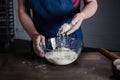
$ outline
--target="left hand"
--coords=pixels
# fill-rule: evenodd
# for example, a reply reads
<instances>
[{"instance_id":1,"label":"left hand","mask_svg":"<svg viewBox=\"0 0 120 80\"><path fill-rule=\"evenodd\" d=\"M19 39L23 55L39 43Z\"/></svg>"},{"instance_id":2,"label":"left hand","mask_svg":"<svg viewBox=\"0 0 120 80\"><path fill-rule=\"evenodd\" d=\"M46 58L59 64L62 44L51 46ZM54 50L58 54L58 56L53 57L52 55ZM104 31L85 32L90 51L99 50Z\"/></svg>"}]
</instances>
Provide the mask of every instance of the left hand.
<instances>
[{"instance_id":1,"label":"left hand","mask_svg":"<svg viewBox=\"0 0 120 80\"><path fill-rule=\"evenodd\" d=\"M39 34L38 34L34 36L33 41L33 45L34 51L38 56L43 57L44 57L44 51L40 46L40 44L45 46L45 37L43 35Z\"/></svg>"},{"instance_id":2,"label":"left hand","mask_svg":"<svg viewBox=\"0 0 120 80\"><path fill-rule=\"evenodd\" d=\"M82 13L77 13L73 18L71 22L71 24L74 26L67 32L67 36L68 35L72 33L78 29L79 29L79 28L81 25L85 17L86 16Z\"/></svg>"}]
</instances>

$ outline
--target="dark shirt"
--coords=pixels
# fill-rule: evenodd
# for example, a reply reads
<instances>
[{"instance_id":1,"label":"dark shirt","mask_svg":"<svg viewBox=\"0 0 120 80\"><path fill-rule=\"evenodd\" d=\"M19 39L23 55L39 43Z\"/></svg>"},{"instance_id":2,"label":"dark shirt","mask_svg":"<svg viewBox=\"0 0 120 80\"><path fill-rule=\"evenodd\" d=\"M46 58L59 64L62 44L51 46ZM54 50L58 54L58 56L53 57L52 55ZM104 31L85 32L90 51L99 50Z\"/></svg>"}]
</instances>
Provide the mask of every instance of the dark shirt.
<instances>
[{"instance_id":1,"label":"dark shirt","mask_svg":"<svg viewBox=\"0 0 120 80\"><path fill-rule=\"evenodd\" d=\"M80 12L79 5L80 7L80 0L30 0L30 7L32 11L33 17L33 21L36 29L39 33L43 35L47 38L54 37L56 36L58 31L62 24L66 23L70 23L76 13ZM68 35L76 38L80 40L83 40L81 28L79 28L79 29L75 31L75 32L70 35Z\"/></svg>"}]
</instances>

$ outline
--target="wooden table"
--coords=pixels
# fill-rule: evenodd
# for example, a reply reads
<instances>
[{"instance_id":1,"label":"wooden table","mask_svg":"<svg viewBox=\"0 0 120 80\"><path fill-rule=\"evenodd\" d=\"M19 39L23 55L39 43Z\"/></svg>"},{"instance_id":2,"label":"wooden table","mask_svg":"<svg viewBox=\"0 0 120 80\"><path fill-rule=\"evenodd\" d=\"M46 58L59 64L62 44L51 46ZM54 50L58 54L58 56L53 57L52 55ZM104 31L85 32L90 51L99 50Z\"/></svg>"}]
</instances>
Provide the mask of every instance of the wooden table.
<instances>
[{"instance_id":1,"label":"wooden table","mask_svg":"<svg viewBox=\"0 0 120 80\"><path fill-rule=\"evenodd\" d=\"M5 60L3 60L2 64L0 66L0 80L115 80L112 77L111 64L111 60L110 60L101 54L97 51L84 51L86 52L82 52L79 58L73 63L69 65L65 66L59 66L51 64L45 60L38 57L32 54L27 53L13 54L9 55Z\"/></svg>"}]
</instances>

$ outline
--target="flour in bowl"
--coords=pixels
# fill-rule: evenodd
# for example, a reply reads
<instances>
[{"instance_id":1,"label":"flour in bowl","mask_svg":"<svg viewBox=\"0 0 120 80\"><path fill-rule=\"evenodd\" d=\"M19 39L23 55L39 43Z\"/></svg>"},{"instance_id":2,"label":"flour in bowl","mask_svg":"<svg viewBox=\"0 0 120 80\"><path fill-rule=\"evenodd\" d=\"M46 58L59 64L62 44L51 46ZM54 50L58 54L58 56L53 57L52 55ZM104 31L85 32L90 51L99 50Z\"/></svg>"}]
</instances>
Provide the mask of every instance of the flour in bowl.
<instances>
[{"instance_id":1,"label":"flour in bowl","mask_svg":"<svg viewBox=\"0 0 120 80\"><path fill-rule=\"evenodd\" d=\"M61 48L57 50L53 50L49 52L48 51L45 55L45 58L50 62L57 65L66 65L71 63L75 61L76 60L78 55L77 56L76 52L73 51L68 48Z\"/></svg>"},{"instance_id":2,"label":"flour in bowl","mask_svg":"<svg viewBox=\"0 0 120 80\"><path fill-rule=\"evenodd\" d=\"M45 53L45 58L50 62L57 65L65 65L69 64L73 62L77 59L78 56L76 52L72 50L68 49L70 48L65 48L66 44L66 36L64 34L71 29L72 26L70 24L66 23L64 23L59 30L57 34L58 38L59 37L55 43L55 40L51 40L51 42L53 50L50 51ZM59 49L56 49L56 45L58 48Z\"/></svg>"}]
</instances>

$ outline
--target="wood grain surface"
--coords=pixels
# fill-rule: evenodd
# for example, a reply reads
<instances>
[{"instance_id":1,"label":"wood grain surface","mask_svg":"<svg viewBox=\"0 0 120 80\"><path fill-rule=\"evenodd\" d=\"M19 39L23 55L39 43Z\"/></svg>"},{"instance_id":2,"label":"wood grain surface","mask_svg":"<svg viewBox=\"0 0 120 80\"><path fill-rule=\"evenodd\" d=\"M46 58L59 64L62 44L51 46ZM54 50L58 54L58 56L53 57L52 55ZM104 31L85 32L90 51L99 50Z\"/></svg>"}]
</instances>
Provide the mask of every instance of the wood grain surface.
<instances>
[{"instance_id":1,"label":"wood grain surface","mask_svg":"<svg viewBox=\"0 0 120 80\"><path fill-rule=\"evenodd\" d=\"M4 61L3 60L4 64L0 65L0 80L115 80L112 78L111 63L112 61L108 59L104 56L98 52L96 51L87 51L89 52L85 51L87 52L82 52L78 59L73 63L69 65L64 66L60 66L54 65L48 62L44 59L42 59L38 57L33 54L28 53L12 54L7 58L8 59Z\"/></svg>"}]
</instances>

